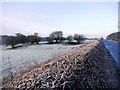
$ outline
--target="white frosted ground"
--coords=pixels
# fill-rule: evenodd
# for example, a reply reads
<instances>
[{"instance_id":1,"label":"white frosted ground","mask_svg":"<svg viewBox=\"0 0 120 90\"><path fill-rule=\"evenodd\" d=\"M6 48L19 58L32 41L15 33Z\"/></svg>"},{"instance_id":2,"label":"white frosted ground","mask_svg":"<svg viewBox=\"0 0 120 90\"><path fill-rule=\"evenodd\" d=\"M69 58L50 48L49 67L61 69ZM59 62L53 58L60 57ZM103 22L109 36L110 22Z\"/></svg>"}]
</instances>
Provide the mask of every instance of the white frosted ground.
<instances>
[{"instance_id":1,"label":"white frosted ground","mask_svg":"<svg viewBox=\"0 0 120 90\"><path fill-rule=\"evenodd\" d=\"M5 75L5 73L9 73L9 70L11 70L15 72L19 72L20 67L21 68L24 69L22 68L27 68L29 66L36 65L34 64L39 64L44 61L45 61L50 58L63 54L81 46L83 44L79 45L63 45L59 44L49 45L45 44L47 45L32 45L24 48L20 48L12 50L13 49L9 50L5 50L5 47L3 47L2 52L2 74ZM11 68L13 69L8 69Z\"/></svg>"},{"instance_id":2,"label":"white frosted ground","mask_svg":"<svg viewBox=\"0 0 120 90\"><path fill-rule=\"evenodd\" d=\"M16 67L16 68L22 65L25 67L25 66L30 65L35 65L34 61L35 62L38 64L48 59L49 58L51 58L65 53L80 46L80 45L69 46L57 45L33 45L35 46L31 46L26 48L21 48L13 50L2 50L2 69L3 71L7 69L7 68L14 67L12 68Z\"/></svg>"}]
</instances>

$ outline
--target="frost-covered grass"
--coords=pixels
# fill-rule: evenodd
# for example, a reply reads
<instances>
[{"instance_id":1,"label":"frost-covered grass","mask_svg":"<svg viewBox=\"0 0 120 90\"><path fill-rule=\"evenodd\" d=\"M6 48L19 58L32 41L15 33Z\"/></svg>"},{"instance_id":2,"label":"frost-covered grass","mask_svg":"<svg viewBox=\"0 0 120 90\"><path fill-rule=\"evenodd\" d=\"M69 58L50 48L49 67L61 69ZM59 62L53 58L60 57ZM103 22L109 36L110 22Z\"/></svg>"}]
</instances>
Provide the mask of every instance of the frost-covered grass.
<instances>
[{"instance_id":1,"label":"frost-covered grass","mask_svg":"<svg viewBox=\"0 0 120 90\"><path fill-rule=\"evenodd\" d=\"M30 65L29 66L37 64L39 64L44 61L50 58L63 54L67 52L80 46L81 45L74 45L76 46L70 45L72 46L67 45L65 46L58 44L56 45L32 45L25 48L21 48L8 50L3 49L2 52L2 68L3 72L5 69L5 71L10 68L16 68L21 66L22 65L25 69L25 65L26 66Z\"/></svg>"},{"instance_id":2,"label":"frost-covered grass","mask_svg":"<svg viewBox=\"0 0 120 90\"><path fill-rule=\"evenodd\" d=\"M5 48L7 47L3 47L2 50L2 74L5 75L5 74L11 72L9 71L16 72L20 72L20 69L23 69L28 67L29 66L33 66L38 65L43 62L50 58L55 57L59 55L63 54L81 46L82 45L84 44L74 45L70 45L54 44L45 44L43 45L31 45L27 47L25 47L14 49L6 50Z\"/></svg>"}]
</instances>

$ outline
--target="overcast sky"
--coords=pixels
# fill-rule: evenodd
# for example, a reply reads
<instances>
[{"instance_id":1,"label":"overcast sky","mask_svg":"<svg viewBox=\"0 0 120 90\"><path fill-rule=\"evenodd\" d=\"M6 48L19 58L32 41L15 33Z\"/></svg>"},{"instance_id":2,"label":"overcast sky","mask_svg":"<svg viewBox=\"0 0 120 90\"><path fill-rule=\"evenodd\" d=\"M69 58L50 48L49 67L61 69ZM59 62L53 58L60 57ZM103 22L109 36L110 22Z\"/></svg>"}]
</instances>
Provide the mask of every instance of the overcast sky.
<instances>
[{"instance_id":1,"label":"overcast sky","mask_svg":"<svg viewBox=\"0 0 120 90\"><path fill-rule=\"evenodd\" d=\"M64 36L71 35L75 33L83 34L84 35L88 37L104 37L110 33L118 31L118 3L116 2L71 2L46 2L21 2L6 2L2 3L2 23L3 27L2 30L2 34L5 34L12 35L19 32L20 33L27 35L29 34L33 34L34 32L38 32L40 36L47 36L52 32L57 30L59 31L63 31L64 35Z\"/></svg>"}]
</instances>

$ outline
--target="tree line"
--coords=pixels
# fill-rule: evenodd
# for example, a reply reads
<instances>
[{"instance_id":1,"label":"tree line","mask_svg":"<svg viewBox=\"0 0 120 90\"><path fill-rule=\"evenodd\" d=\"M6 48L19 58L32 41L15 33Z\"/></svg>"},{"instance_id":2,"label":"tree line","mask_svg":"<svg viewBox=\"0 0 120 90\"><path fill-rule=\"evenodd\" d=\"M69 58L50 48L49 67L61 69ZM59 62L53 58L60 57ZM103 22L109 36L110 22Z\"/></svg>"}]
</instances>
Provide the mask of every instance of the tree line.
<instances>
[{"instance_id":1,"label":"tree line","mask_svg":"<svg viewBox=\"0 0 120 90\"><path fill-rule=\"evenodd\" d=\"M42 36L41 38L38 33L34 33L33 35L29 35L27 36L20 33L18 33L13 36L8 36L7 40L6 41L6 45L11 45L13 49L14 47L15 49L15 45L23 43L22 44L28 43L31 44L40 44L38 43L42 40ZM61 31L55 31L51 33L47 38L48 43L51 44L64 42L64 40L67 40L68 42L68 44L76 43L77 44L82 43L80 42L84 41L85 37L83 35L79 34L75 34L72 36L73 35L69 35L67 38L63 37L63 32ZM75 41L77 42L72 42Z\"/></svg>"}]
</instances>

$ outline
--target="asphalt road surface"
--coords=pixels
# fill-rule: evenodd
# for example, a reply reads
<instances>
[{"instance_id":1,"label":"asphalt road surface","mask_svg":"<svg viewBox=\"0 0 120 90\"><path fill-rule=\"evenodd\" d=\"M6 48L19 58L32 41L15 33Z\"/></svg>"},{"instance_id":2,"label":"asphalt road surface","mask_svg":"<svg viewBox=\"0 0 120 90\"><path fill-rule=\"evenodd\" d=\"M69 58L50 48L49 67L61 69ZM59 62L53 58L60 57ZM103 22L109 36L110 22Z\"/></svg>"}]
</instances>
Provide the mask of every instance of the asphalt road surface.
<instances>
[{"instance_id":1,"label":"asphalt road surface","mask_svg":"<svg viewBox=\"0 0 120 90\"><path fill-rule=\"evenodd\" d=\"M120 70L120 43L116 41L108 40L103 40L103 42L108 50L109 50L110 53L116 63L116 64Z\"/></svg>"}]
</instances>

